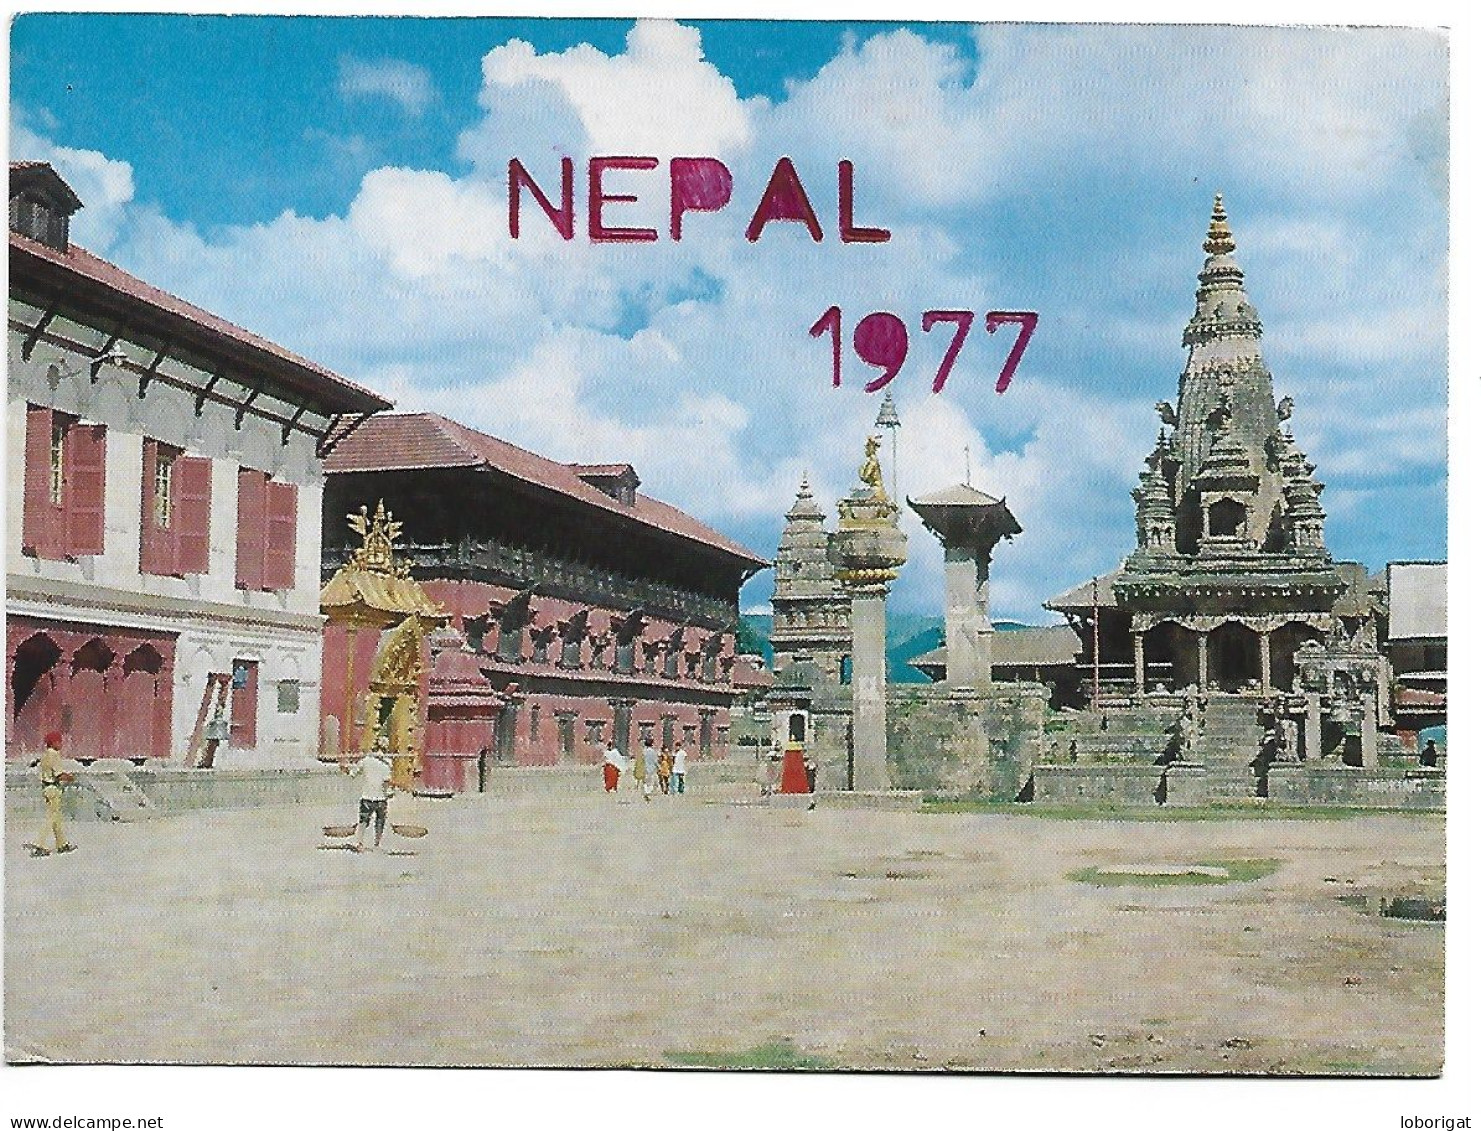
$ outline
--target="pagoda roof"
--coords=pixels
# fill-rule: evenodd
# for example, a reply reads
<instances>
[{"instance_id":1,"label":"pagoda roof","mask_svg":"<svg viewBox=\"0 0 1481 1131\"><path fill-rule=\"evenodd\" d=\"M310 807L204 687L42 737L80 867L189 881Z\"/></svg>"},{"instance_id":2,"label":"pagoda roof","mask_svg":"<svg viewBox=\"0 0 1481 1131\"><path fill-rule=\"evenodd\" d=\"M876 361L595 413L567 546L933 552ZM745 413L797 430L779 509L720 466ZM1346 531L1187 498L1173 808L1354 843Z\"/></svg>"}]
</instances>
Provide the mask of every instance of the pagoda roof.
<instances>
[{"instance_id":1,"label":"pagoda roof","mask_svg":"<svg viewBox=\"0 0 1481 1131\"><path fill-rule=\"evenodd\" d=\"M1022 533L1022 529L1003 498L993 497L966 484L957 484L921 497L907 500L929 530L945 543L990 546L999 539Z\"/></svg>"},{"instance_id":2,"label":"pagoda roof","mask_svg":"<svg viewBox=\"0 0 1481 1131\"><path fill-rule=\"evenodd\" d=\"M1054 667L1075 665L1083 643L1079 636L1069 624L1048 626L1033 626L1009 630L999 630L993 634L991 649L992 667ZM931 675L930 669L945 670L947 649L943 646L910 659L908 664Z\"/></svg>"},{"instance_id":3,"label":"pagoda roof","mask_svg":"<svg viewBox=\"0 0 1481 1131\"><path fill-rule=\"evenodd\" d=\"M1124 566L1119 566L1107 573L1086 581L1066 592L1045 602L1044 607L1055 611L1068 612L1094 608L1118 607L1119 603L1115 597L1114 586L1125 574Z\"/></svg>"},{"instance_id":4,"label":"pagoda roof","mask_svg":"<svg viewBox=\"0 0 1481 1131\"><path fill-rule=\"evenodd\" d=\"M771 564L680 509L635 491L632 504L616 500L583 477L594 475L593 470L630 469L628 464L568 464L552 460L434 413L377 415L341 441L324 465L329 474L427 469L486 468L556 493L589 508L605 512L634 525L667 533L738 559L755 569Z\"/></svg>"},{"instance_id":5,"label":"pagoda roof","mask_svg":"<svg viewBox=\"0 0 1481 1131\"><path fill-rule=\"evenodd\" d=\"M396 623L410 616L420 616L424 621L440 624L448 620L448 616L414 579L394 573L382 573L361 568L353 562L340 568L321 590L320 609L333 622Z\"/></svg>"}]
</instances>

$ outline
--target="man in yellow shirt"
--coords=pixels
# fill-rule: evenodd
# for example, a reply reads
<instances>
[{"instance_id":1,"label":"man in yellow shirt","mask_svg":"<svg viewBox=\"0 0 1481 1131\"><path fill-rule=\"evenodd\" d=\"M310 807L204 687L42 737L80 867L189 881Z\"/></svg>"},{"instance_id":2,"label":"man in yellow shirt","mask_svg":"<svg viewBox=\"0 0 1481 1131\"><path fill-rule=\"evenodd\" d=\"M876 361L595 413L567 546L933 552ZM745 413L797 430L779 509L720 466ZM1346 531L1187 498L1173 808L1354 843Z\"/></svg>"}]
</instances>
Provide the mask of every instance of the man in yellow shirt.
<instances>
[{"instance_id":1,"label":"man in yellow shirt","mask_svg":"<svg viewBox=\"0 0 1481 1131\"><path fill-rule=\"evenodd\" d=\"M45 736L44 749L38 763L46 815L44 825L36 843L29 846L34 856L50 855L50 851L44 846L48 831L52 836L57 854L69 852L76 847L66 840L62 824L62 785L75 779L74 775L65 769L61 751L63 739L60 732L52 731Z\"/></svg>"}]
</instances>

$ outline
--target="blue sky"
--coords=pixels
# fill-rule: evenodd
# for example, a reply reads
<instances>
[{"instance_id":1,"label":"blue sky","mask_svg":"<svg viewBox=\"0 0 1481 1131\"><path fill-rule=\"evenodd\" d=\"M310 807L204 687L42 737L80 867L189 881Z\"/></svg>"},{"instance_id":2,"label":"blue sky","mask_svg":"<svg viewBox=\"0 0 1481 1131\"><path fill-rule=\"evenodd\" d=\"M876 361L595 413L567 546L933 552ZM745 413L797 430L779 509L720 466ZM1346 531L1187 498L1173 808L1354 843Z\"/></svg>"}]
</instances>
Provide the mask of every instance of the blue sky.
<instances>
[{"instance_id":1,"label":"blue sky","mask_svg":"<svg viewBox=\"0 0 1481 1131\"><path fill-rule=\"evenodd\" d=\"M944 340L919 334L893 391L902 411L900 485L915 494L959 480L969 450L975 485L1007 496L1026 532L994 558L995 614L1044 620L1039 602L1121 558L1133 542L1130 488L1158 429L1153 403L1174 398L1211 196L1224 191L1279 394L1296 396L1295 435L1318 463L1334 553L1369 564L1445 555L1446 47L1440 35L1406 30L997 26L632 21L203 18L24 15L13 24L12 156L52 159L85 199L76 238L137 273L417 407L438 410L561 459L633 461L649 492L683 505L766 554L804 471L826 501L848 488L877 405L845 343L846 389L830 389L828 348L806 330L834 302L851 322L870 310L892 310L916 326L925 308L1034 309L1042 318L1013 387L999 398L990 389L1012 335L972 333L944 394L927 393ZM505 227L504 168L518 156L548 185L560 155L719 156L735 174L734 202L720 214L687 218L683 243L600 247L536 234L513 245ZM820 246L779 224L753 245L741 233L776 159L792 156L830 237ZM900 606L928 612L940 601L939 547L910 519L912 559L897 589ZM836 238L836 161L855 163L859 222L892 229L887 245L840 245ZM666 181L656 174L623 182L641 196L620 221L666 227ZM766 576L745 592L751 608L770 592Z\"/></svg>"}]
</instances>

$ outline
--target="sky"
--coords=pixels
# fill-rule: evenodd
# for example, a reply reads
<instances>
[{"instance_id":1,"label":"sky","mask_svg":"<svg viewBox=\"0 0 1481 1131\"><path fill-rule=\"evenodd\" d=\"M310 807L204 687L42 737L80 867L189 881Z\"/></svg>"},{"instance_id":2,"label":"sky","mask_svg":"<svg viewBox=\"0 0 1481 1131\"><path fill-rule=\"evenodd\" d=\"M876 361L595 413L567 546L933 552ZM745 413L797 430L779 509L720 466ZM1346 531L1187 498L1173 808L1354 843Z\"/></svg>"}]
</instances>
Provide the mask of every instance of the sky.
<instances>
[{"instance_id":1,"label":"sky","mask_svg":"<svg viewBox=\"0 0 1481 1131\"><path fill-rule=\"evenodd\" d=\"M1223 192L1278 396L1293 395L1295 436L1316 463L1333 554L1366 563L1446 557L1447 42L1441 33L1395 29L226 17L28 15L12 23L12 158L51 160L84 200L73 238L134 273L393 397L400 409L438 411L559 460L633 463L647 493L680 505L768 557L803 475L827 507L852 485L881 395L862 391L871 371L850 350L852 326L868 312L893 311L910 329L907 360L890 388L899 406L899 491L916 496L962 480L1007 499L1024 532L993 555L993 616L1048 623L1042 601L1115 564L1135 545L1131 489L1157 434L1156 401L1175 398L1212 195ZM554 194L563 156L577 162L577 239L562 242L534 209L518 242L507 231L507 166L516 156ZM594 244L584 237L586 160L601 155L653 155L658 171L609 173L609 188L639 201L608 206L608 222L659 228L655 244ZM730 206L685 217L682 241L669 240L668 159L679 156L718 157L734 174ZM773 223L752 243L745 228L780 157L792 159L825 233L815 244L800 224ZM911 556L891 599L899 609L932 613L941 602L941 548L906 511ZM983 333L986 310L1034 310L1040 320L1007 392L992 391L1014 332ZM919 330L922 311L965 308L978 314L942 394L929 392L951 329ZM890 229L886 244L838 240L838 161L854 163L856 224ZM807 331L834 304L843 315L843 387L832 388L831 344ZM744 608L765 608L772 579L764 572L743 591Z\"/></svg>"}]
</instances>

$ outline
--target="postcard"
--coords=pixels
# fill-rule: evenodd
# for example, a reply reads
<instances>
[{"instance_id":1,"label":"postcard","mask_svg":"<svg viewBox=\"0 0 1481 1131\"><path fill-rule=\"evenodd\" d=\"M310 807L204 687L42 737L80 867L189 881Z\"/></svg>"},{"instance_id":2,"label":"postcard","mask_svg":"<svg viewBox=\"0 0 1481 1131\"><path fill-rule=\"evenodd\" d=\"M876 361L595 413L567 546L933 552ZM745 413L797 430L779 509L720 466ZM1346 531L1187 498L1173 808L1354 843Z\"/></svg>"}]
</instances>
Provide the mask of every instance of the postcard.
<instances>
[{"instance_id":1,"label":"postcard","mask_svg":"<svg viewBox=\"0 0 1481 1131\"><path fill-rule=\"evenodd\" d=\"M4 1053L9 1064L416 1066L1433 1078L1446 1066L1448 34L1390 27L31 14L12 24L6 538Z\"/></svg>"}]
</instances>

